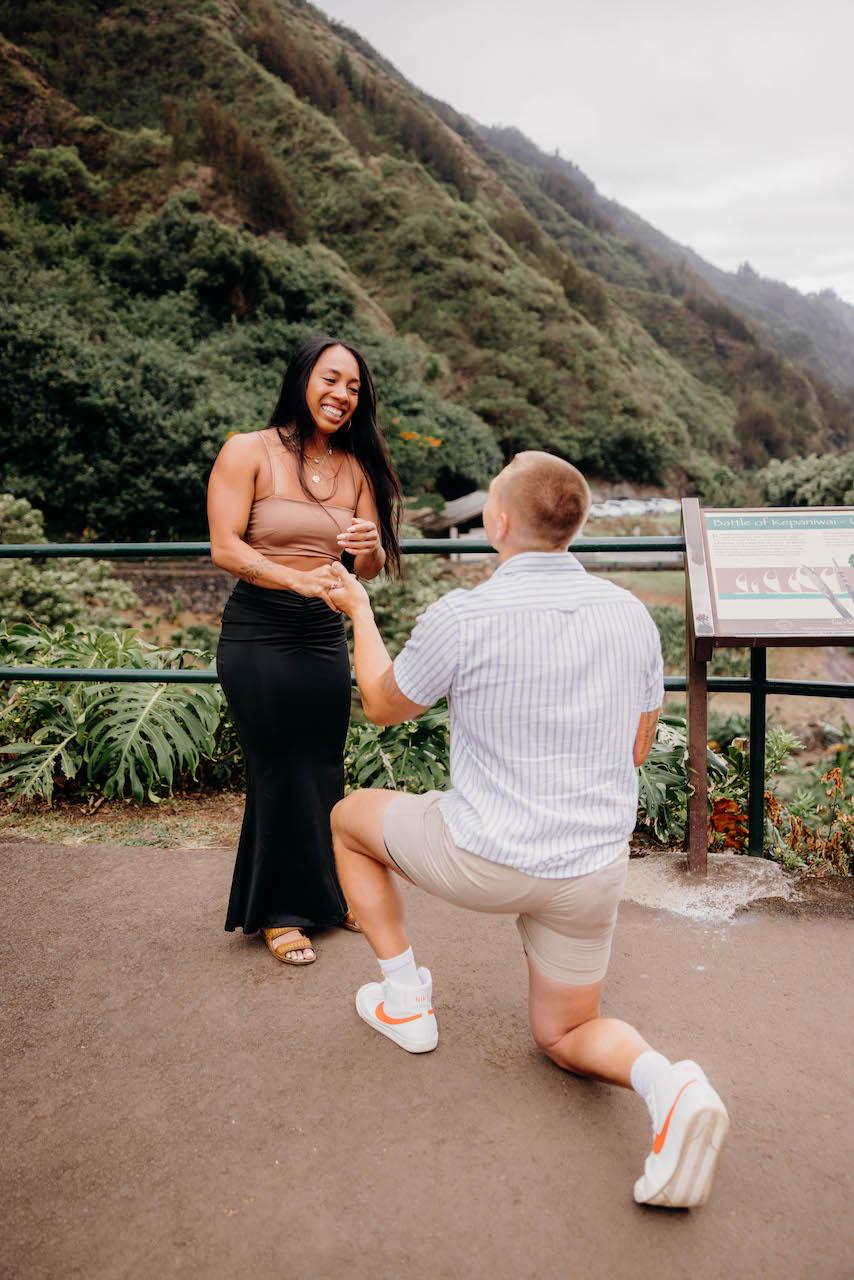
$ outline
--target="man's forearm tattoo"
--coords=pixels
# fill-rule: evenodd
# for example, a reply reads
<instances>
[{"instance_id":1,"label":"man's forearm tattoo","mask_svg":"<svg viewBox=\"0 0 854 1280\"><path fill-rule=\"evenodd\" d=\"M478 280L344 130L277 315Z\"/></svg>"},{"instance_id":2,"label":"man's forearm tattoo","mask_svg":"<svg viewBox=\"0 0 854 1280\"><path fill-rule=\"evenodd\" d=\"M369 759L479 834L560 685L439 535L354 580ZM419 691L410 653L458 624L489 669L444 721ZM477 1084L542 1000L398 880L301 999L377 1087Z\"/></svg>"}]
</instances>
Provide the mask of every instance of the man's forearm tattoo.
<instances>
[{"instance_id":1,"label":"man's forearm tattoo","mask_svg":"<svg viewBox=\"0 0 854 1280\"><path fill-rule=\"evenodd\" d=\"M388 698L393 698L399 695L400 691L396 681L393 666L390 665L380 678L379 686L382 694Z\"/></svg>"},{"instance_id":2,"label":"man's forearm tattoo","mask_svg":"<svg viewBox=\"0 0 854 1280\"><path fill-rule=\"evenodd\" d=\"M658 717L645 720L641 727L641 732L639 744L639 754L646 756L650 750L655 740Z\"/></svg>"}]
</instances>

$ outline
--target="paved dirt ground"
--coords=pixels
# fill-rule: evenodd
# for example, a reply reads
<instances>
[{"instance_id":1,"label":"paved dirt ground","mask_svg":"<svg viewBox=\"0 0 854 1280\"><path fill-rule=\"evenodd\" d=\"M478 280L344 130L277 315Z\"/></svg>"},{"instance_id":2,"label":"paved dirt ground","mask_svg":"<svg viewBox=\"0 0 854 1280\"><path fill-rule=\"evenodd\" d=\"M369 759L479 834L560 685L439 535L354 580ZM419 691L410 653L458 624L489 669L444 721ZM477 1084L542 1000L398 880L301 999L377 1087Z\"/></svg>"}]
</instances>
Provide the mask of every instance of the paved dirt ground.
<instances>
[{"instance_id":1,"label":"paved dirt ground","mask_svg":"<svg viewBox=\"0 0 854 1280\"><path fill-rule=\"evenodd\" d=\"M607 1007L637 1023L669 1056L697 1056L729 1105L733 1126L710 1205L691 1214L639 1209L630 1197L649 1142L645 1108L632 1094L565 1075L538 1054L526 1031L524 963L512 920L469 915L406 889L417 957L433 969L441 1038L438 1052L414 1059L367 1030L351 1005L356 985L376 975L365 940L339 929L318 936L319 963L302 971L279 966L257 941L221 931L232 858L226 852L60 847L24 842L0 846L4 882L2 1088L5 1101L0 1276L20 1278L234 1276L504 1280L789 1277L829 1280L854 1274L849 1198L852 1149L851 923L842 917L754 909L728 923L700 921L625 903L614 949Z\"/></svg>"}]
</instances>

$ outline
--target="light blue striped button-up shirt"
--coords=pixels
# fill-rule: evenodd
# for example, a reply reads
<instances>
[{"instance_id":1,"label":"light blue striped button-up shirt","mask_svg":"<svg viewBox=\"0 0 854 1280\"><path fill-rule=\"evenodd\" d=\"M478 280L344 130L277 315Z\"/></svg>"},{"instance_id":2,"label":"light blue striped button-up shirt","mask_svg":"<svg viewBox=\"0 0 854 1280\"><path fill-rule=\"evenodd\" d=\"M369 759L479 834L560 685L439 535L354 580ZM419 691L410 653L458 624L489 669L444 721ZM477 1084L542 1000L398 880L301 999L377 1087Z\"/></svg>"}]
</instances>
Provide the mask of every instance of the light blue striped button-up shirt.
<instances>
[{"instance_id":1,"label":"light blue striped button-up shirt","mask_svg":"<svg viewBox=\"0 0 854 1280\"><path fill-rule=\"evenodd\" d=\"M638 789L632 754L640 713L658 708L663 700L663 666L658 630L643 603L625 589L587 574L573 555L563 552L525 552L504 561L488 581L471 590L454 590L430 606L418 619L409 641L393 663L396 682L405 696L424 706L447 694L451 719L451 787L439 804L455 844L482 857L545 878L560 878L588 873L611 862L624 847L635 825Z\"/></svg>"}]
</instances>

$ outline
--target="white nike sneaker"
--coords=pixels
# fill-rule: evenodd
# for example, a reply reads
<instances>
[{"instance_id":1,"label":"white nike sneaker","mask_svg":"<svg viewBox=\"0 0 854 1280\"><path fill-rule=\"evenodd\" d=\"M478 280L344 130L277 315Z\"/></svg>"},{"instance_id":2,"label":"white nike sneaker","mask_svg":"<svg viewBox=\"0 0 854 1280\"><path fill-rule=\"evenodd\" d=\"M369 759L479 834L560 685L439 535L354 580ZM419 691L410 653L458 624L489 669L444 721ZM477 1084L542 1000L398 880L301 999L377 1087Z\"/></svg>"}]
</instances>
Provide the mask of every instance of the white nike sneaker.
<instances>
[{"instance_id":1,"label":"white nike sneaker","mask_svg":"<svg viewBox=\"0 0 854 1280\"><path fill-rule=\"evenodd\" d=\"M653 1144L645 1163L644 1173L634 1184L634 1198L637 1203L686 1208L704 1204L709 1196L719 1153L729 1127L729 1118L723 1103L699 1066L690 1060L672 1064L670 1081L661 1103L654 1097Z\"/></svg>"},{"instance_id":2,"label":"white nike sneaker","mask_svg":"<svg viewBox=\"0 0 854 1280\"><path fill-rule=\"evenodd\" d=\"M429 970L422 967L417 970L421 986L411 988L399 987L388 981L368 983L360 988L356 996L356 1010L363 1021L410 1053L425 1053L436 1048L438 1040L437 1022L432 1007L432 978Z\"/></svg>"}]
</instances>

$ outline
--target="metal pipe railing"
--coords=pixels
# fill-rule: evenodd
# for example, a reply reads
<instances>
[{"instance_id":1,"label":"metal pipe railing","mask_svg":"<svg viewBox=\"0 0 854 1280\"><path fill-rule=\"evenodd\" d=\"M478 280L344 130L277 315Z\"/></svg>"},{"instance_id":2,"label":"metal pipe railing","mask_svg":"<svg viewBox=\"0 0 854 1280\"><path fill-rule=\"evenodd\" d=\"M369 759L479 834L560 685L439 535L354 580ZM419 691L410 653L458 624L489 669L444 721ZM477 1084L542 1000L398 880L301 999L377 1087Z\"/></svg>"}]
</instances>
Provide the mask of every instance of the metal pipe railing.
<instances>
[{"instance_id":1,"label":"metal pipe railing","mask_svg":"<svg viewBox=\"0 0 854 1280\"><path fill-rule=\"evenodd\" d=\"M87 543L12 544L0 544L0 559L41 558L96 558L105 560L209 557L210 542L138 543ZM650 537L579 538L570 546L572 552L619 552L684 551L685 544L682 536L648 536ZM494 549L487 540L434 538L430 539L403 539L400 546L404 554L450 554L493 553Z\"/></svg>"},{"instance_id":2,"label":"metal pipe railing","mask_svg":"<svg viewBox=\"0 0 854 1280\"><path fill-rule=\"evenodd\" d=\"M216 672L210 668L77 668L14 666L0 668L0 681L7 682L25 681L64 682L198 684L218 684ZM854 699L854 685L830 682L808 682L789 680L767 680L764 684L765 692L780 695ZM713 676L707 679L708 690L712 693L751 693L755 683L750 677ZM665 692L686 692L687 682L685 676L666 676L664 680Z\"/></svg>"}]
</instances>

